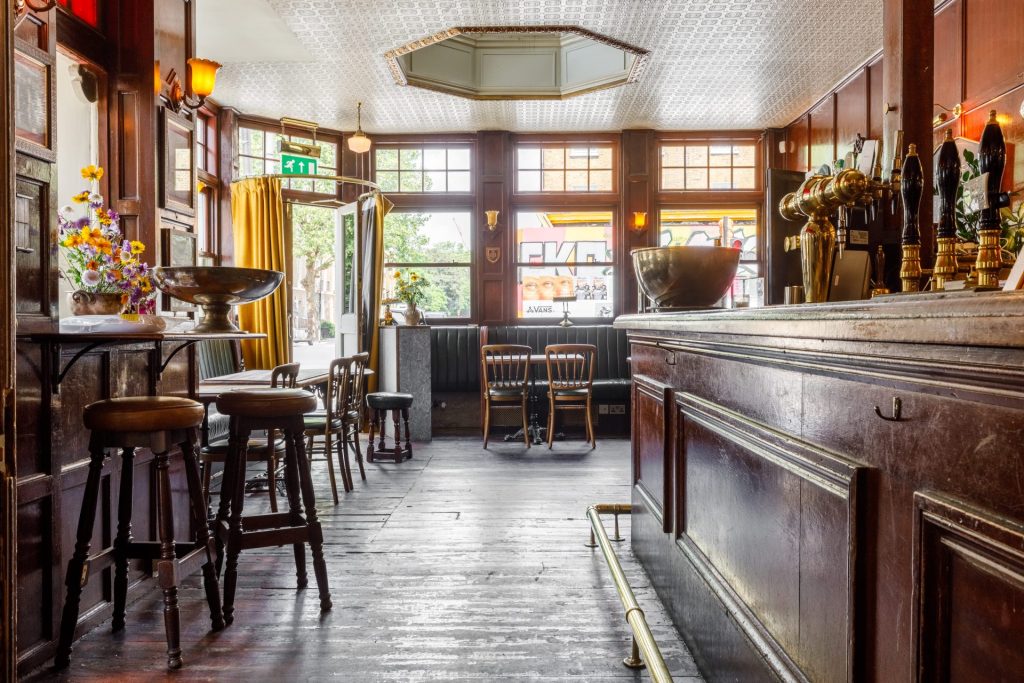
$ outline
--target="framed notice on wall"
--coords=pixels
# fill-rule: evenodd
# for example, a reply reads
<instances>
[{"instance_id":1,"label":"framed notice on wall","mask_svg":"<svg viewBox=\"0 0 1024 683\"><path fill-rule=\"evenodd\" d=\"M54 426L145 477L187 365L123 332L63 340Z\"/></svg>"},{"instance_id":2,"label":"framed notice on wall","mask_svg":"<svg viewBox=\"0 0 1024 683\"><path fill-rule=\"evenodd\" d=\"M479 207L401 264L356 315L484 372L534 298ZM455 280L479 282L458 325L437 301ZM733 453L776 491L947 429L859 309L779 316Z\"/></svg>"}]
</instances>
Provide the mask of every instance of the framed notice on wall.
<instances>
[{"instance_id":1,"label":"framed notice on wall","mask_svg":"<svg viewBox=\"0 0 1024 683\"><path fill-rule=\"evenodd\" d=\"M15 130L17 146L19 150L50 161L55 161L56 157L53 147L53 118L52 113L54 94L54 85L49 57L40 51L32 49L30 53L19 48L14 54L15 96Z\"/></svg>"},{"instance_id":2,"label":"framed notice on wall","mask_svg":"<svg viewBox=\"0 0 1024 683\"><path fill-rule=\"evenodd\" d=\"M193 266L197 265L197 234L181 226L164 222L161 229L161 251L160 264L165 267L172 267ZM195 309L194 305L164 294L163 299L163 311L191 311Z\"/></svg>"},{"instance_id":3,"label":"framed notice on wall","mask_svg":"<svg viewBox=\"0 0 1024 683\"><path fill-rule=\"evenodd\" d=\"M191 216L195 215L196 174L194 162L195 135L193 122L163 106L161 110L160 141L160 159L159 198L161 208L171 210Z\"/></svg>"}]
</instances>

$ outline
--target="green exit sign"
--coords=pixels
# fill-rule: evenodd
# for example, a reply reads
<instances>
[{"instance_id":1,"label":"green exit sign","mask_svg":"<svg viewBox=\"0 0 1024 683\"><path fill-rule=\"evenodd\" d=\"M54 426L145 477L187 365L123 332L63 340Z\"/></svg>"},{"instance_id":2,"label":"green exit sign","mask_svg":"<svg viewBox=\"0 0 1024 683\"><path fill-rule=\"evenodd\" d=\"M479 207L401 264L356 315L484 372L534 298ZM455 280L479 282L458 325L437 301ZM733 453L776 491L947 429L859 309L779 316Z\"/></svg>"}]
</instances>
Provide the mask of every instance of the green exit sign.
<instances>
[{"instance_id":1,"label":"green exit sign","mask_svg":"<svg viewBox=\"0 0 1024 683\"><path fill-rule=\"evenodd\" d=\"M294 175L317 174L318 165L318 161L313 158L291 154L281 153L281 172L285 175Z\"/></svg>"}]
</instances>

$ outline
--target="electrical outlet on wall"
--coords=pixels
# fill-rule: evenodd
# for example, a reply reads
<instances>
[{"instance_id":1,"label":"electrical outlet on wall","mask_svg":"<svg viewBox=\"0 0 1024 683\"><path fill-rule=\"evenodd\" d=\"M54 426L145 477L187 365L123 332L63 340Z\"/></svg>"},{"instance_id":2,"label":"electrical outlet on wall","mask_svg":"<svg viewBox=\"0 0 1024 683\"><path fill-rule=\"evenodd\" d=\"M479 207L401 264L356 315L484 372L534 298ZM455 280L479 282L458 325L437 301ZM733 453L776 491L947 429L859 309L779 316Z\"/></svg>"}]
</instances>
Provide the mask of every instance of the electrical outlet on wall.
<instances>
[{"instance_id":1,"label":"electrical outlet on wall","mask_svg":"<svg viewBox=\"0 0 1024 683\"><path fill-rule=\"evenodd\" d=\"M607 406L609 414L618 415L625 415L625 404L612 404Z\"/></svg>"},{"instance_id":2,"label":"electrical outlet on wall","mask_svg":"<svg viewBox=\"0 0 1024 683\"><path fill-rule=\"evenodd\" d=\"M598 414L608 414L609 412L609 406L606 404L599 404L598 407Z\"/></svg>"}]
</instances>

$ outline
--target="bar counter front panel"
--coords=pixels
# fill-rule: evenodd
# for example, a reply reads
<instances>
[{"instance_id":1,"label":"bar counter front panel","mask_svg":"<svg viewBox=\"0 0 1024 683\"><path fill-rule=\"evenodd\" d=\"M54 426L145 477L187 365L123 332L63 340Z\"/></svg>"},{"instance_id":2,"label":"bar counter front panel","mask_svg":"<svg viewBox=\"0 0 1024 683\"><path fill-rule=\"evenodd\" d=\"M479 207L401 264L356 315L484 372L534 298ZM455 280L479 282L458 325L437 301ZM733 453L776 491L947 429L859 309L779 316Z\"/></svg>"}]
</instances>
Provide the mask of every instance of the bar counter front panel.
<instances>
[{"instance_id":1,"label":"bar counter front panel","mask_svg":"<svg viewBox=\"0 0 1024 683\"><path fill-rule=\"evenodd\" d=\"M707 677L714 681L1020 681L1024 676L1024 293L981 295L919 295L886 301L683 314L623 316L615 325L629 329L633 377L633 546Z\"/></svg>"}]
</instances>

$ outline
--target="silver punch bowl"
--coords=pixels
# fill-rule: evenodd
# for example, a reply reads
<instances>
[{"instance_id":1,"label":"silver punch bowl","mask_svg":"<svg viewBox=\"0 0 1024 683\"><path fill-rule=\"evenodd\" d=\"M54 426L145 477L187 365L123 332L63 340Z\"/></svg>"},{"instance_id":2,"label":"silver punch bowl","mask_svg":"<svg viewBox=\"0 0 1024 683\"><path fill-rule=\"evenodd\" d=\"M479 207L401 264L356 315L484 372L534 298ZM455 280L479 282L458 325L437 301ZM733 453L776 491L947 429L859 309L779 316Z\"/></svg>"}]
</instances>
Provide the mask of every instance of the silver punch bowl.
<instances>
[{"instance_id":1,"label":"silver punch bowl","mask_svg":"<svg viewBox=\"0 0 1024 683\"><path fill-rule=\"evenodd\" d=\"M284 274L274 270L228 267L156 267L153 272L155 282L158 289L175 298L202 307L205 317L191 332L198 333L238 333L239 329L230 321L229 314L232 305L255 302L273 293L283 280Z\"/></svg>"},{"instance_id":2,"label":"silver punch bowl","mask_svg":"<svg viewBox=\"0 0 1024 683\"><path fill-rule=\"evenodd\" d=\"M658 309L675 309L709 307L713 305L723 297L733 282L740 258L740 250L729 247L701 246L667 246L635 249L631 251L634 267L641 289L653 302Z\"/></svg>"}]
</instances>

